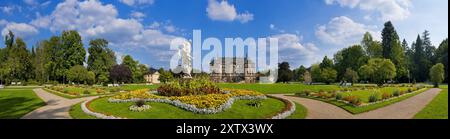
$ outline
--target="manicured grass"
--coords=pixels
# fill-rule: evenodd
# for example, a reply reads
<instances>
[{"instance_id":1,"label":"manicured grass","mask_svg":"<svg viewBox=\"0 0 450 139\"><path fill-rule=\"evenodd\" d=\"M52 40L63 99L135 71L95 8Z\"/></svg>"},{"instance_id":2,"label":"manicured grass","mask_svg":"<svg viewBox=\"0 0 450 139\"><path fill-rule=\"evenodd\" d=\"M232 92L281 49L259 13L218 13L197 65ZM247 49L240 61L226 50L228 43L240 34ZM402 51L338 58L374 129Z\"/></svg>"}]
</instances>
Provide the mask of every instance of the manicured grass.
<instances>
[{"instance_id":1,"label":"manicured grass","mask_svg":"<svg viewBox=\"0 0 450 139\"><path fill-rule=\"evenodd\" d=\"M405 91L409 88L405 87L383 87L385 88L377 89L373 89L363 90L347 92L342 93L343 96L355 96L359 98L361 98L362 102L367 103L369 102L369 96L373 95L374 94L379 98L377 99L381 99L381 97L383 93L387 93L392 95L395 90L404 91Z\"/></svg>"},{"instance_id":2,"label":"manicured grass","mask_svg":"<svg viewBox=\"0 0 450 139\"><path fill-rule=\"evenodd\" d=\"M448 119L448 85L444 85L446 86L441 86L441 89L443 89L426 107L417 114L416 114L414 118L417 119Z\"/></svg>"},{"instance_id":3,"label":"manicured grass","mask_svg":"<svg viewBox=\"0 0 450 139\"><path fill-rule=\"evenodd\" d=\"M130 91L144 89L149 89L154 90L152 89L156 89L160 86L157 84L153 85L129 85L121 86L120 88L124 90Z\"/></svg>"},{"instance_id":4,"label":"manicured grass","mask_svg":"<svg viewBox=\"0 0 450 139\"><path fill-rule=\"evenodd\" d=\"M129 106L134 105L134 103L111 103L107 102L107 98L100 98L91 102L90 106L94 111L106 114L111 115L128 118L143 119L260 119L269 118L282 111L285 105L282 101L276 99L270 98L262 101L262 105L259 108L248 106L249 100L239 100L234 103L231 108L223 112L216 114L196 114L168 104L160 103L148 102L147 104L151 106L149 110L142 112L133 112L129 110Z\"/></svg>"},{"instance_id":5,"label":"manicured grass","mask_svg":"<svg viewBox=\"0 0 450 139\"><path fill-rule=\"evenodd\" d=\"M0 119L17 119L36 109L45 105L47 105L30 89L0 89Z\"/></svg>"},{"instance_id":6,"label":"manicured grass","mask_svg":"<svg viewBox=\"0 0 450 139\"><path fill-rule=\"evenodd\" d=\"M370 111L387 106L404 100L419 94L429 89L427 88L425 88L409 94L408 94L386 101L385 101L378 103L365 106L359 106L359 107L351 105L347 103L341 102L334 99L325 99L314 97L304 97L307 98L313 99L317 100L332 104L342 108L347 111L353 114L357 114L366 112Z\"/></svg>"},{"instance_id":7,"label":"manicured grass","mask_svg":"<svg viewBox=\"0 0 450 139\"><path fill-rule=\"evenodd\" d=\"M287 119L305 119L307 115L307 110L303 105L296 103L295 102L296 106L296 110L293 114L286 118Z\"/></svg>"},{"instance_id":8,"label":"manicured grass","mask_svg":"<svg viewBox=\"0 0 450 139\"><path fill-rule=\"evenodd\" d=\"M294 84L232 84L222 83L224 84L219 84L219 87L223 88L240 89L244 89L248 90L257 91L266 94L290 94L297 93L304 90L317 91L324 90L322 91L340 90L339 86L335 85L314 85Z\"/></svg>"},{"instance_id":9,"label":"manicured grass","mask_svg":"<svg viewBox=\"0 0 450 139\"><path fill-rule=\"evenodd\" d=\"M89 115L83 112L81 108L81 103L79 103L75 105L71 107L71 108L69 112L70 116L75 119L97 119L96 117L92 116Z\"/></svg>"}]
</instances>

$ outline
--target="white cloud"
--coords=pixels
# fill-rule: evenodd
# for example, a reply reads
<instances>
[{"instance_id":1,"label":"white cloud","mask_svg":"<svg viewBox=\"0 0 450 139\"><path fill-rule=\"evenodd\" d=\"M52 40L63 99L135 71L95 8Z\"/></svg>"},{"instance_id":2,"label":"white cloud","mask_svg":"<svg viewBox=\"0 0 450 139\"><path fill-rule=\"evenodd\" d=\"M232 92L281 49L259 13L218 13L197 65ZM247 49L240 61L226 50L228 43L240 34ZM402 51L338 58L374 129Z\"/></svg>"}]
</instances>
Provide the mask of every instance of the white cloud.
<instances>
[{"instance_id":1,"label":"white cloud","mask_svg":"<svg viewBox=\"0 0 450 139\"><path fill-rule=\"evenodd\" d=\"M7 22L9 21L7 21L3 19L1 19L0 22L0 27L4 26L9 23Z\"/></svg>"},{"instance_id":2,"label":"white cloud","mask_svg":"<svg viewBox=\"0 0 450 139\"><path fill-rule=\"evenodd\" d=\"M215 21L227 21L229 22L237 20L241 22L242 23L246 23L253 20L254 19L254 15L251 13L247 12L238 14L234 5L230 5L227 1L223 1L219 2L216 0L209 0L208 2L208 6L206 10L209 18Z\"/></svg>"},{"instance_id":3,"label":"white cloud","mask_svg":"<svg viewBox=\"0 0 450 139\"><path fill-rule=\"evenodd\" d=\"M11 14L15 11L21 12L22 11L22 7L15 5L8 5L6 6L0 7L0 9L3 13L7 14Z\"/></svg>"},{"instance_id":4,"label":"white cloud","mask_svg":"<svg viewBox=\"0 0 450 139\"><path fill-rule=\"evenodd\" d=\"M145 14L141 12L134 11L130 14L131 16L131 17L136 19L141 20L145 17L147 16Z\"/></svg>"},{"instance_id":5,"label":"white cloud","mask_svg":"<svg viewBox=\"0 0 450 139\"><path fill-rule=\"evenodd\" d=\"M403 20L409 17L410 16L410 12L409 8L411 8L412 4L411 5L411 0L325 0L325 3L329 5L337 3L338 4L342 7L358 8L362 10L373 12L379 12L377 13L381 16L379 19L384 21L391 20Z\"/></svg>"},{"instance_id":6,"label":"white cloud","mask_svg":"<svg viewBox=\"0 0 450 139\"><path fill-rule=\"evenodd\" d=\"M18 23L10 22L12 23L7 23L5 28L1 31L2 36L6 36L10 30L11 31L14 32L15 35L22 38L26 39L35 35L39 33L39 31L34 27L28 24L24 23Z\"/></svg>"},{"instance_id":7,"label":"white cloud","mask_svg":"<svg viewBox=\"0 0 450 139\"><path fill-rule=\"evenodd\" d=\"M368 26L360 23L355 22L351 19L345 16L339 16L341 17L336 17L330 20L328 24L319 26L316 30L315 35L323 42L328 44L339 45L351 45L359 42L362 38L363 34L367 33L365 32L370 32L376 39L380 38L379 36L380 32L375 32L376 27L372 26Z\"/></svg>"},{"instance_id":8,"label":"white cloud","mask_svg":"<svg viewBox=\"0 0 450 139\"><path fill-rule=\"evenodd\" d=\"M154 0L121 0L119 1L129 6L140 5L151 5L156 1Z\"/></svg>"},{"instance_id":9,"label":"white cloud","mask_svg":"<svg viewBox=\"0 0 450 139\"><path fill-rule=\"evenodd\" d=\"M295 34L280 34L271 36L269 37L278 39L279 45L279 62L286 61L290 63L292 68L296 68L302 65L308 66L318 61L319 55L318 57L319 48L318 48L312 43L301 44L302 38L302 36L299 36Z\"/></svg>"},{"instance_id":10,"label":"white cloud","mask_svg":"<svg viewBox=\"0 0 450 139\"><path fill-rule=\"evenodd\" d=\"M176 27L172 25L169 25L164 27L167 32L172 33L176 31Z\"/></svg>"},{"instance_id":11,"label":"white cloud","mask_svg":"<svg viewBox=\"0 0 450 139\"><path fill-rule=\"evenodd\" d=\"M275 25L274 24L270 24L269 26L271 30L274 30L275 29Z\"/></svg>"},{"instance_id":12,"label":"white cloud","mask_svg":"<svg viewBox=\"0 0 450 139\"><path fill-rule=\"evenodd\" d=\"M40 5L38 4L40 3L35 0L23 0L23 2L29 5L33 6Z\"/></svg>"}]
</instances>

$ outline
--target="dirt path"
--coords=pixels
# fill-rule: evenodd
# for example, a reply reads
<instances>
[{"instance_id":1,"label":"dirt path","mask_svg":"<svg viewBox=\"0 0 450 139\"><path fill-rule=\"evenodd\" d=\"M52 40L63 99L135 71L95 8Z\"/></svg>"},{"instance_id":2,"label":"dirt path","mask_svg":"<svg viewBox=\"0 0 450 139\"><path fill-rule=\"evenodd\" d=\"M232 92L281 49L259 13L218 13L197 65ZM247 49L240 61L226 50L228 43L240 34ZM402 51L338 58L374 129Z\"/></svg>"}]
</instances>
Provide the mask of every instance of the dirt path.
<instances>
[{"instance_id":1,"label":"dirt path","mask_svg":"<svg viewBox=\"0 0 450 139\"><path fill-rule=\"evenodd\" d=\"M414 115L424 108L428 103L432 101L434 97L440 93L441 89L433 88L417 95L397 103L381 108L371 111L364 113L353 115L339 107L321 101L303 98L295 97L288 96L280 94L272 95L273 96L284 98L301 104L308 109L307 119L410 119L414 117Z\"/></svg>"},{"instance_id":2,"label":"dirt path","mask_svg":"<svg viewBox=\"0 0 450 139\"><path fill-rule=\"evenodd\" d=\"M33 90L47 105L37 109L29 113L23 117L21 118L24 119L71 119L70 115L69 114L70 107L76 104L86 100L92 99L93 97L74 99L67 99L47 92L42 89L35 89Z\"/></svg>"}]
</instances>

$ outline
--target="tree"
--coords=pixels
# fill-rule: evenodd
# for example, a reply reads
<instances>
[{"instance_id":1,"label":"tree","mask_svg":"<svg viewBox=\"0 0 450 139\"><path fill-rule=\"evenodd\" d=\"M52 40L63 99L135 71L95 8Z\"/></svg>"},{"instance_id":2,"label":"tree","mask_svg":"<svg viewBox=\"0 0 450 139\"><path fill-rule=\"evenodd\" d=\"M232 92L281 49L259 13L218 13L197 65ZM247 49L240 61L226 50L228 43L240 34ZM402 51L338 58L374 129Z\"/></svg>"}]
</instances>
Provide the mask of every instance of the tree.
<instances>
[{"instance_id":1,"label":"tree","mask_svg":"<svg viewBox=\"0 0 450 139\"><path fill-rule=\"evenodd\" d=\"M312 81L315 82L320 82L322 81L321 78L322 80L321 75L321 69L319 65L320 64L314 64L312 65L310 71L311 69L311 73Z\"/></svg>"},{"instance_id":2,"label":"tree","mask_svg":"<svg viewBox=\"0 0 450 139\"><path fill-rule=\"evenodd\" d=\"M109 78L111 78L109 79L115 83L128 83L132 81L132 73L128 66L121 64L123 65L117 65L113 66L110 72Z\"/></svg>"},{"instance_id":3,"label":"tree","mask_svg":"<svg viewBox=\"0 0 450 139\"><path fill-rule=\"evenodd\" d=\"M173 72L165 71L165 70L161 68L158 72L160 73L159 81L165 83L169 82L169 81L173 80L174 76L172 73Z\"/></svg>"},{"instance_id":4,"label":"tree","mask_svg":"<svg viewBox=\"0 0 450 139\"><path fill-rule=\"evenodd\" d=\"M389 21L385 23L384 28L382 32L382 40L383 56L385 59L389 59L393 62L396 67L397 71L397 78L399 79L403 78L403 79L407 77L407 70L405 64L405 54L403 49L401 45L400 39L393 25L390 21Z\"/></svg>"},{"instance_id":5,"label":"tree","mask_svg":"<svg viewBox=\"0 0 450 139\"><path fill-rule=\"evenodd\" d=\"M83 45L81 37L77 31L72 30L70 31L63 31L61 38L61 41L64 54L64 67L67 69L76 65L83 65L85 61L86 55L86 51Z\"/></svg>"},{"instance_id":6,"label":"tree","mask_svg":"<svg viewBox=\"0 0 450 139\"><path fill-rule=\"evenodd\" d=\"M368 32L367 31L364 35L363 39L361 43L362 48L363 47L366 54L368 56L371 58L381 58L383 54L383 49L381 43L378 41L373 40L373 39L372 35Z\"/></svg>"},{"instance_id":7,"label":"tree","mask_svg":"<svg viewBox=\"0 0 450 139\"><path fill-rule=\"evenodd\" d=\"M87 65L88 70L92 71L95 73L95 77L98 82L103 83L108 81L109 71L111 70L112 66L116 65L116 57L114 51L113 51L109 48L108 47L108 41L103 39L94 39L96 40L91 40L89 43L90 47L88 49L89 54Z\"/></svg>"},{"instance_id":8,"label":"tree","mask_svg":"<svg viewBox=\"0 0 450 139\"><path fill-rule=\"evenodd\" d=\"M332 68L326 68L322 69L320 73L321 77L319 78L323 79L321 80L327 84L331 84L331 83L335 82L337 75L337 71Z\"/></svg>"},{"instance_id":9,"label":"tree","mask_svg":"<svg viewBox=\"0 0 450 139\"><path fill-rule=\"evenodd\" d=\"M9 72L10 72L9 79L15 80L18 81L25 81L30 78L31 78L32 68L31 57L29 52L27 49L26 43L20 38L16 38L15 42L12 47L11 46L8 50L8 57L6 62L10 69Z\"/></svg>"},{"instance_id":10,"label":"tree","mask_svg":"<svg viewBox=\"0 0 450 139\"><path fill-rule=\"evenodd\" d=\"M356 69L358 69L368 61L369 57L365 55L365 53L361 45L354 45L352 46L339 51L334 55L335 69L337 70L338 74L338 79L343 79L343 77L345 73L347 68Z\"/></svg>"},{"instance_id":11,"label":"tree","mask_svg":"<svg viewBox=\"0 0 450 139\"><path fill-rule=\"evenodd\" d=\"M96 79L95 74L93 71L88 71L87 73L85 82L90 85L93 85L95 82L95 77Z\"/></svg>"},{"instance_id":12,"label":"tree","mask_svg":"<svg viewBox=\"0 0 450 139\"><path fill-rule=\"evenodd\" d=\"M448 39L445 39L439 46L439 47L436 51L436 58L438 63L442 63L444 65L445 77L444 81L447 82L448 82Z\"/></svg>"},{"instance_id":13,"label":"tree","mask_svg":"<svg viewBox=\"0 0 450 139\"><path fill-rule=\"evenodd\" d=\"M71 68L70 69L67 73L67 76L68 80L72 82L76 82L78 84L85 82L88 78L88 70L84 67L80 65L76 65Z\"/></svg>"},{"instance_id":14,"label":"tree","mask_svg":"<svg viewBox=\"0 0 450 139\"><path fill-rule=\"evenodd\" d=\"M362 66L359 70L359 71L363 78L369 78L379 86L381 86L387 81L385 80L390 80L396 77L396 70L395 65L390 61L392 60L387 59L373 58L375 59L370 59L366 65Z\"/></svg>"},{"instance_id":15,"label":"tree","mask_svg":"<svg viewBox=\"0 0 450 139\"><path fill-rule=\"evenodd\" d=\"M325 56L323 60L322 59L322 63L319 64L321 65L319 65L321 69L329 68L333 68L334 66L334 65L333 61L326 56Z\"/></svg>"},{"instance_id":16,"label":"tree","mask_svg":"<svg viewBox=\"0 0 450 139\"><path fill-rule=\"evenodd\" d=\"M347 68L345 73L344 76L344 80L351 83L353 86L353 83L357 82L359 79L358 73L350 68Z\"/></svg>"},{"instance_id":17,"label":"tree","mask_svg":"<svg viewBox=\"0 0 450 139\"><path fill-rule=\"evenodd\" d=\"M429 73L429 69L428 64L429 66L430 62L426 57L425 50L423 46L423 41L420 36L419 34L418 36L415 43L414 44L414 53L412 57L412 63L414 63L413 66L412 71L413 79L417 81L418 82L422 82L426 81L427 77L426 73Z\"/></svg>"},{"instance_id":18,"label":"tree","mask_svg":"<svg viewBox=\"0 0 450 139\"><path fill-rule=\"evenodd\" d=\"M278 73L278 81L276 82L281 82L286 83L292 80L293 76L293 72L290 69L289 63L287 62L283 62L278 65L279 66Z\"/></svg>"},{"instance_id":19,"label":"tree","mask_svg":"<svg viewBox=\"0 0 450 139\"><path fill-rule=\"evenodd\" d=\"M430 79L433 83L435 88L439 87L439 85L444 79L444 65L441 63L439 63L435 65L430 69L429 77L430 75Z\"/></svg>"},{"instance_id":20,"label":"tree","mask_svg":"<svg viewBox=\"0 0 450 139\"><path fill-rule=\"evenodd\" d=\"M296 68L293 72L294 76L293 74L293 78L295 81L299 81L303 82L304 80L304 74L307 70L306 67L304 67L303 65L301 66L297 69Z\"/></svg>"},{"instance_id":21,"label":"tree","mask_svg":"<svg viewBox=\"0 0 450 139\"><path fill-rule=\"evenodd\" d=\"M143 80L143 74L145 74L146 73L142 73L139 67L139 62L134 60L130 55L126 55L123 59L122 61L123 61L122 63L123 65L128 66L132 73L132 81L136 83L144 81Z\"/></svg>"}]
</instances>

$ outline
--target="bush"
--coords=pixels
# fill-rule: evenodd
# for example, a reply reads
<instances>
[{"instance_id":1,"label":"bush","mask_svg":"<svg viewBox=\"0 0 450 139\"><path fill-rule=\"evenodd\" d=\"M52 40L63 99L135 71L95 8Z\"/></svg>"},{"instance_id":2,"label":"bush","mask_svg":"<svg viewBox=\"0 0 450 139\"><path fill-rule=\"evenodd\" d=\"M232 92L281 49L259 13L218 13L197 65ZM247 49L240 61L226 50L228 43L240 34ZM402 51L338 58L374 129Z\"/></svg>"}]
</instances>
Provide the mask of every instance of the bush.
<instances>
[{"instance_id":1,"label":"bush","mask_svg":"<svg viewBox=\"0 0 450 139\"><path fill-rule=\"evenodd\" d=\"M385 100L391 98L391 94L390 94L386 92L382 94L382 99Z\"/></svg>"},{"instance_id":2,"label":"bush","mask_svg":"<svg viewBox=\"0 0 450 139\"><path fill-rule=\"evenodd\" d=\"M99 94L104 94L106 92L102 89L96 89L96 93Z\"/></svg>"},{"instance_id":3,"label":"bush","mask_svg":"<svg viewBox=\"0 0 450 139\"><path fill-rule=\"evenodd\" d=\"M369 102L372 102L370 103L378 101L378 97L375 93L369 96Z\"/></svg>"},{"instance_id":4,"label":"bush","mask_svg":"<svg viewBox=\"0 0 450 139\"><path fill-rule=\"evenodd\" d=\"M413 89L412 88L408 88L407 91L407 93L409 93L413 92Z\"/></svg>"},{"instance_id":5,"label":"bush","mask_svg":"<svg viewBox=\"0 0 450 139\"><path fill-rule=\"evenodd\" d=\"M362 102L360 98L356 98L354 99L353 99L349 102L352 104L356 106L358 106L362 104Z\"/></svg>"},{"instance_id":6,"label":"bush","mask_svg":"<svg viewBox=\"0 0 450 139\"><path fill-rule=\"evenodd\" d=\"M262 105L262 101L259 99L254 99L256 100L252 100L248 103L246 104L252 107L257 107L257 108L261 106Z\"/></svg>"},{"instance_id":7,"label":"bush","mask_svg":"<svg viewBox=\"0 0 450 139\"><path fill-rule=\"evenodd\" d=\"M394 90L393 95L393 96L397 97L400 96L400 91L398 90Z\"/></svg>"},{"instance_id":8,"label":"bush","mask_svg":"<svg viewBox=\"0 0 450 139\"><path fill-rule=\"evenodd\" d=\"M69 94L69 90L65 89L64 88L63 93L67 94L68 92ZM62 89L61 87L60 89Z\"/></svg>"},{"instance_id":9,"label":"bush","mask_svg":"<svg viewBox=\"0 0 450 139\"><path fill-rule=\"evenodd\" d=\"M83 94L88 95L90 94L89 90L85 90L84 89Z\"/></svg>"},{"instance_id":10,"label":"bush","mask_svg":"<svg viewBox=\"0 0 450 139\"><path fill-rule=\"evenodd\" d=\"M341 95L343 94L337 93L335 98L337 99L335 100L342 100L343 96Z\"/></svg>"},{"instance_id":11,"label":"bush","mask_svg":"<svg viewBox=\"0 0 450 139\"><path fill-rule=\"evenodd\" d=\"M402 90L401 92L400 90L400 95L402 95L406 94L406 91Z\"/></svg>"},{"instance_id":12,"label":"bush","mask_svg":"<svg viewBox=\"0 0 450 139\"><path fill-rule=\"evenodd\" d=\"M137 107L141 107L145 105L145 101L141 99L141 100L136 101L135 104Z\"/></svg>"}]
</instances>

